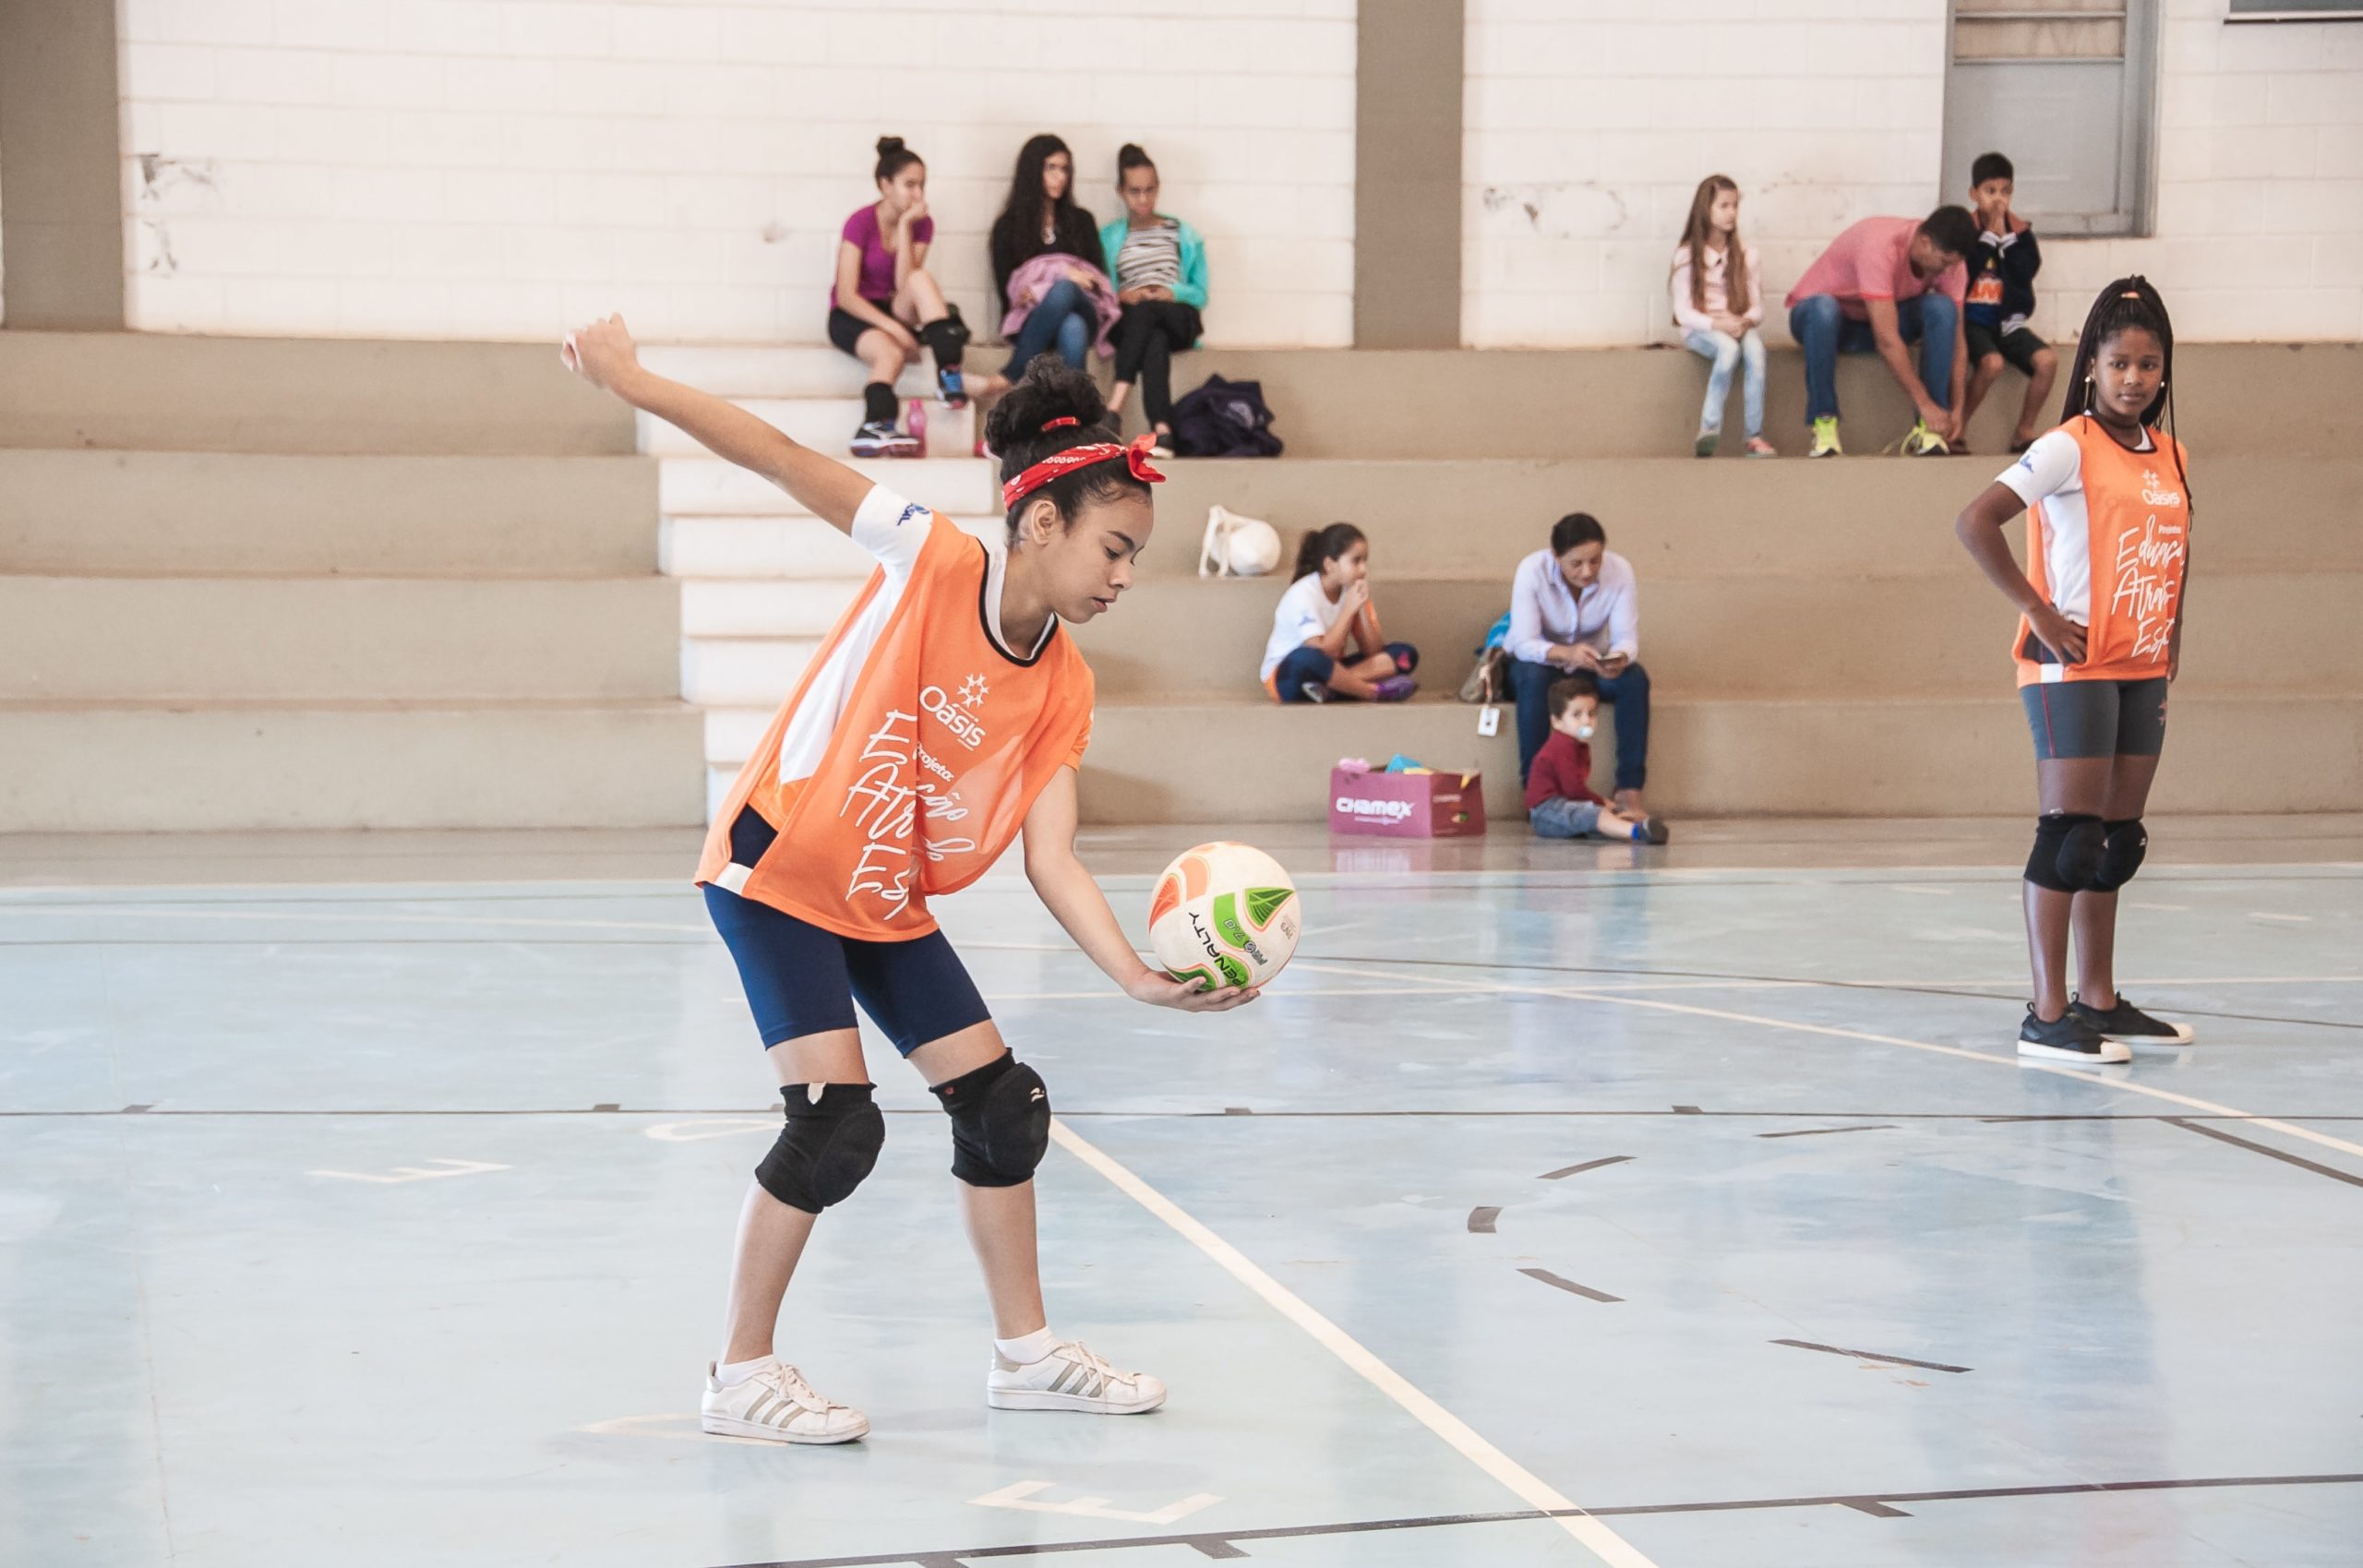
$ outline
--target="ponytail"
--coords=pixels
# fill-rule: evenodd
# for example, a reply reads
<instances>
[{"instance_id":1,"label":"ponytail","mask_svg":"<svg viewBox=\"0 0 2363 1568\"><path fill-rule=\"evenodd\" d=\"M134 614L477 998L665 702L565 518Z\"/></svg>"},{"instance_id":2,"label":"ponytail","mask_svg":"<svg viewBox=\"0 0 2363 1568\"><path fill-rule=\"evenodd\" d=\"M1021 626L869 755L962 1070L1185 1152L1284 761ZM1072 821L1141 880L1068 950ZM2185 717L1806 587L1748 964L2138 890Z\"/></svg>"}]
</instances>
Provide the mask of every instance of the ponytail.
<instances>
[{"instance_id":1,"label":"ponytail","mask_svg":"<svg viewBox=\"0 0 2363 1568\"><path fill-rule=\"evenodd\" d=\"M1318 572L1326 561L1342 556L1366 537L1359 528L1349 522L1338 521L1318 530L1307 531L1300 543L1291 577L1292 581Z\"/></svg>"}]
</instances>

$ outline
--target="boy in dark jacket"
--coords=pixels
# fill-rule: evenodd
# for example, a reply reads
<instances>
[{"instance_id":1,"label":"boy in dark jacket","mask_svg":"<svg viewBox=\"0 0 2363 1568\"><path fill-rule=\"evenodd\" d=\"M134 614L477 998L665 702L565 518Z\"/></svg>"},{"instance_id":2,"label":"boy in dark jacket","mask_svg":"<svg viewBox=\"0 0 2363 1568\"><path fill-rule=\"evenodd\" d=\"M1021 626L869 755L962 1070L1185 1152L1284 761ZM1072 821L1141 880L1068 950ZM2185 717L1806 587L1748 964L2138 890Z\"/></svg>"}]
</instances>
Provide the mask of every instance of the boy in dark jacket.
<instances>
[{"instance_id":1,"label":"boy in dark jacket","mask_svg":"<svg viewBox=\"0 0 2363 1568\"><path fill-rule=\"evenodd\" d=\"M2009 210L2014 193L2014 169L2009 160L1997 151L1978 156L1972 168L1973 205L1980 229L1978 251L1968 258L1969 277L1963 310L1963 333L1972 373L1965 397L1963 429L2008 363L2028 377L2028 388L2009 449L2022 452L2036 436L2057 372L2057 354L2027 324L2035 305L2033 281L2040 266L2040 255L2033 228Z\"/></svg>"},{"instance_id":2,"label":"boy in dark jacket","mask_svg":"<svg viewBox=\"0 0 2363 1568\"><path fill-rule=\"evenodd\" d=\"M1579 838L1594 835L1659 844L1668 842L1667 823L1657 818L1630 819L1620 815L1589 787L1590 754L1588 743L1594 731L1599 697L1598 681L1588 670L1569 673L1553 684L1548 692L1552 733L1533 758L1524 796L1534 834L1550 838Z\"/></svg>"}]
</instances>

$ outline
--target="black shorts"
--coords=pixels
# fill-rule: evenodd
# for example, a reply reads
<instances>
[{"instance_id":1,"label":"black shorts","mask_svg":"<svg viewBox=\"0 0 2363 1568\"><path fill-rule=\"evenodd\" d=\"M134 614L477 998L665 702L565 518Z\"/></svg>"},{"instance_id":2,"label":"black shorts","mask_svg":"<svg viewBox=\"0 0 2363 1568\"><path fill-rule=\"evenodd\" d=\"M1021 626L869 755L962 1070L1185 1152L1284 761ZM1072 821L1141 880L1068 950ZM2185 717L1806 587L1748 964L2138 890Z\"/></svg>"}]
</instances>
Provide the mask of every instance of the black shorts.
<instances>
[{"instance_id":1,"label":"black shorts","mask_svg":"<svg viewBox=\"0 0 2363 1568\"><path fill-rule=\"evenodd\" d=\"M905 1057L919 1047L990 1020L990 1011L960 960L941 930L907 941L870 941L846 938L710 883L702 889L710 916L733 956L764 1048L810 1035L857 1028L856 1002ZM775 836L759 815L746 809L733 828L734 859L751 866L749 849Z\"/></svg>"},{"instance_id":2,"label":"black shorts","mask_svg":"<svg viewBox=\"0 0 2363 1568\"><path fill-rule=\"evenodd\" d=\"M849 355L858 355L857 343L865 332L881 329L875 324L852 315L839 306L832 305L827 321L827 335L833 345ZM887 303L871 301L880 310L892 314Z\"/></svg>"},{"instance_id":3,"label":"black shorts","mask_svg":"<svg viewBox=\"0 0 2363 1568\"><path fill-rule=\"evenodd\" d=\"M2032 683L2019 688L2038 760L2161 755L2165 735L2168 684L2165 676L2138 680L2088 680Z\"/></svg>"},{"instance_id":4,"label":"black shorts","mask_svg":"<svg viewBox=\"0 0 2363 1568\"><path fill-rule=\"evenodd\" d=\"M2028 328L2020 327L2006 333L1974 321L1964 323L1963 329L1966 351L1973 363L1994 353L2000 353L2007 362L2030 377L2034 374L2035 355L2048 346L2041 336Z\"/></svg>"}]
</instances>

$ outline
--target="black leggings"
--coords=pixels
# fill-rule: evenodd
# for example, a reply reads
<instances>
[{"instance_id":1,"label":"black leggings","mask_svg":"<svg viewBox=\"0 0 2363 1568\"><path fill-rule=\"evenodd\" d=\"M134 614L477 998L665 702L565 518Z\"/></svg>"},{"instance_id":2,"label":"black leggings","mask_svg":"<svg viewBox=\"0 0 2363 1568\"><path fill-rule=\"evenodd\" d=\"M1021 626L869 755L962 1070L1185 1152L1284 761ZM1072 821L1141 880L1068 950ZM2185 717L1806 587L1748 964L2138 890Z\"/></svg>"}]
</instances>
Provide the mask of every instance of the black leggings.
<instances>
[{"instance_id":1,"label":"black leggings","mask_svg":"<svg viewBox=\"0 0 2363 1568\"><path fill-rule=\"evenodd\" d=\"M1121 382L1140 382L1146 416L1152 426L1169 420L1171 409L1170 356L1174 351L1190 349L1202 333L1201 317L1195 306L1175 301L1149 300L1124 305L1113 331L1115 348L1114 378Z\"/></svg>"}]
</instances>

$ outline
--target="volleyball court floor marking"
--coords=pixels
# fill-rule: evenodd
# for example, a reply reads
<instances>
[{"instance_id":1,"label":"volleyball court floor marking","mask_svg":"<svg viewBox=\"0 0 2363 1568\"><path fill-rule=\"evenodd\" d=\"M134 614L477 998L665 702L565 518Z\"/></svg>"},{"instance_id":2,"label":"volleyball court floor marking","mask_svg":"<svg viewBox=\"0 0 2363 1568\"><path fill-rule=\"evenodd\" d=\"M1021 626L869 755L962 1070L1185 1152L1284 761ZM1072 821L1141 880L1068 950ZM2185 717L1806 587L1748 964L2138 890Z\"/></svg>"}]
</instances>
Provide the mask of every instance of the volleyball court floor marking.
<instances>
[{"instance_id":1,"label":"volleyball court floor marking","mask_svg":"<svg viewBox=\"0 0 2363 1568\"><path fill-rule=\"evenodd\" d=\"M1532 1507L1548 1514L1571 1537L1611 1568L1657 1568L1652 1560L1504 1453L1210 1229L1120 1163L1054 1118L1050 1132L1054 1141L1183 1238L1454 1449Z\"/></svg>"},{"instance_id":2,"label":"volleyball court floor marking","mask_svg":"<svg viewBox=\"0 0 2363 1568\"><path fill-rule=\"evenodd\" d=\"M1784 1031L1898 1047L2079 1080L2112 1089L2141 1094L2210 1115L2234 1119L2363 1158L2363 1145L2300 1126L2145 1083L2131 1076L2113 1077L2096 1071L1900 1036L1651 999L1574 988L1479 984L1439 979L1432 983L1441 991L1493 995L1517 995L1598 1002L1755 1025ZM1395 973L1313 961L1315 972L1359 975L1392 980L1403 977Z\"/></svg>"}]
</instances>

